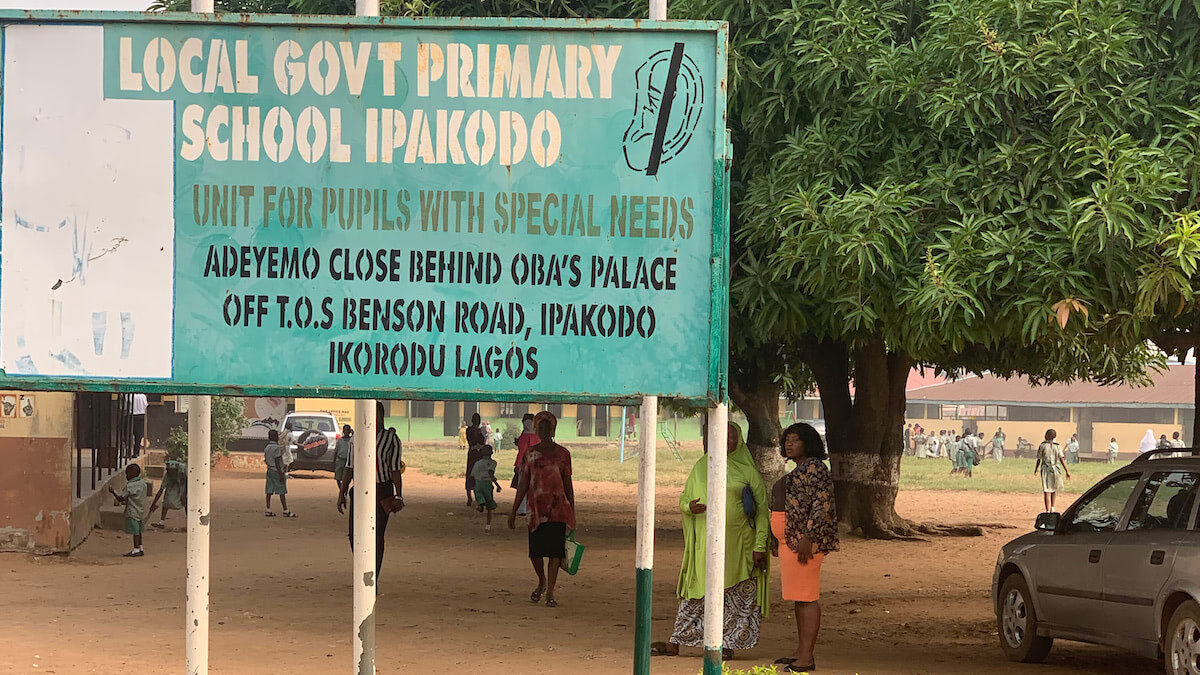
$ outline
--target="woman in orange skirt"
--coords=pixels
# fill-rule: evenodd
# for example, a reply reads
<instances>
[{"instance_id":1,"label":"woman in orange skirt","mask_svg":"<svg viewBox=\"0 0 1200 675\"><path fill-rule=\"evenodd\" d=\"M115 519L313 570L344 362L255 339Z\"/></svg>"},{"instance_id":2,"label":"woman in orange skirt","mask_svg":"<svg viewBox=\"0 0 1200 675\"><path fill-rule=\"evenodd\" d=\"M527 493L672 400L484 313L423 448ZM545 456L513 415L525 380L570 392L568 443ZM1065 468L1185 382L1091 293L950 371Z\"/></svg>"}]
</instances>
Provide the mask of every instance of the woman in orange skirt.
<instances>
[{"instance_id":1,"label":"woman in orange skirt","mask_svg":"<svg viewBox=\"0 0 1200 675\"><path fill-rule=\"evenodd\" d=\"M780 558L783 599L795 601L798 646L794 656L778 659L775 663L784 666L784 672L806 672L815 669L814 651L821 620L819 597L821 566L827 553L837 550L838 542L832 477L824 462L827 455L819 433L809 424L797 423L787 428L782 435L781 450L784 457L796 462L796 467L773 485L771 496L771 523L773 552Z\"/></svg>"}]
</instances>

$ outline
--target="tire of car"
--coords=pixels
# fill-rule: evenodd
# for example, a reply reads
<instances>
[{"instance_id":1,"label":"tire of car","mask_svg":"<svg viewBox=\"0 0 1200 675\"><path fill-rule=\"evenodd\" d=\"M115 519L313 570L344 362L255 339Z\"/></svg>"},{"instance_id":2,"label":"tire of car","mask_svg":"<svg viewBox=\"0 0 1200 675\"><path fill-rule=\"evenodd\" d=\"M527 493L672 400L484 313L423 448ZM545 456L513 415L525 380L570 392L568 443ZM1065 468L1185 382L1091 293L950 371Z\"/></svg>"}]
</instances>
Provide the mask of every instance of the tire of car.
<instances>
[{"instance_id":1,"label":"tire of car","mask_svg":"<svg viewBox=\"0 0 1200 675\"><path fill-rule=\"evenodd\" d=\"M324 433L316 430L309 430L302 435L297 442L297 449L301 455L310 459L317 459L325 455L329 448L328 440Z\"/></svg>"},{"instance_id":2,"label":"tire of car","mask_svg":"<svg viewBox=\"0 0 1200 675\"><path fill-rule=\"evenodd\" d=\"M1187 601L1177 608L1168 623L1167 632L1164 636L1163 646L1165 673L1169 675L1192 675L1200 671L1200 605L1193 601Z\"/></svg>"},{"instance_id":3,"label":"tire of car","mask_svg":"<svg viewBox=\"0 0 1200 675\"><path fill-rule=\"evenodd\" d=\"M1025 663L1040 663L1045 660L1053 644L1053 639L1036 635L1038 623L1027 582L1021 574L1012 574L1005 580L1000 591L997 614L997 624L1001 646L1009 660Z\"/></svg>"}]
</instances>

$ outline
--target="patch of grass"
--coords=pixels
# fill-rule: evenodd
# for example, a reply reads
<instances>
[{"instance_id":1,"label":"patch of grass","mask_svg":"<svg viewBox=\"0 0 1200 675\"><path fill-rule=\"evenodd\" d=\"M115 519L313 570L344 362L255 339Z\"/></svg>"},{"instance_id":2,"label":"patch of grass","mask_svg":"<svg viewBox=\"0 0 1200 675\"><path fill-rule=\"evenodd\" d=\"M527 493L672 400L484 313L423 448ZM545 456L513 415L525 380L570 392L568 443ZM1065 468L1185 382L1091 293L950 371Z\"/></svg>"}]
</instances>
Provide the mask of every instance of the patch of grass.
<instances>
[{"instance_id":1,"label":"patch of grass","mask_svg":"<svg viewBox=\"0 0 1200 675\"><path fill-rule=\"evenodd\" d=\"M1034 459L1006 458L1000 465L987 458L974 469L972 479L948 475L952 464L946 459L919 459L904 457L901 467L901 490L962 490L1001 493L1040 494L1041 478L1033 473ZM575 479L579 481L609 481L632 485L637 483L638 458L628 453L624 463L619 462L619 446L615 444L570 445ZM463 477L465 469L465 452L459 449L456 442L427 442L413 441L404 443L404 456L407 464L428 474L446 477ZM682 449L680 461L660 441L658 450L656 483L659 488L681 488L695 462L702 454L698 447ZM1082 492L1118 467L1105 463L1087 462L1070 466L1072 480L1066 482L1064 492L1074 494ZM503 487L511 481L516 452L506 440L504 447L493 455L498 463L498 479Z\"/></svg>"},{"instance_id":2,"label":"patch of grass","mask_svg":"<svg viewBox=\"0 0 1200 675\"><path fill-rule=\"evenodd\" d=\"M999 465L989 458L973 468L973 477L969 479L958 475L950 476L951 462L947 459L920 459L906 457L901 461L901 490L968 490L986 492L1040 494L1042 489L1040 476L1033 473L1036 460L1020 458L1006 458ZM1095 462L1086 462L1069 466L1072 478L1064 483L1064 492L1075 494L1082 492L1119 467L1119 465Z\"/></svg>"},{"instance_id":3,"label":"patch of grass","mask_svg":"<svg viewBox=\"0 0 1200 675\"><path fill-rule=\"evenodd\" d=\"M620 462L619 445L585 445L567 446L571 453L574 479L578 481L609 481L636 485L638 478L638 458L627 453L624 463ZM415 441L403 444L405 463L428 474L446 477L463 477L466 465L466 453L458 448L457 444L441 443L423 443ZM683 485L694 464L702 453L696 449L684 449L680 452L682 460L676 459L670 450L661 442L657 454L656 485L667 487ZM497 477L502 486L507 486L512 477L512 468L517 451L506 441L503 448L492 455L498 464Z\"/></svg>"}]
</instances>

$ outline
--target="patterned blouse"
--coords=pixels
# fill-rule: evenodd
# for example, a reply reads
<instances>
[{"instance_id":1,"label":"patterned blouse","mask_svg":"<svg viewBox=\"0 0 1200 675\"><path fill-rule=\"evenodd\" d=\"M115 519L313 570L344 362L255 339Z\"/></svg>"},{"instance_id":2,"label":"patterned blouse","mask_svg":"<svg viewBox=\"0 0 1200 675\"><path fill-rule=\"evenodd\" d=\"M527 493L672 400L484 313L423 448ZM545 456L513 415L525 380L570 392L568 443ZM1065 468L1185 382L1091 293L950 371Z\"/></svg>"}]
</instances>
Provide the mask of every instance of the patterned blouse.
<instances>
[{"instance_id":1,"label":"patterned blouse","mask_svg":"<svg viewBox=\"0 0 1200 675\"><path fill-rule=\"evenodd\" d=\"M565 484L572 474L571 456L567 449L555 443L553 452L547 453L532 447L527 452L524 466L520 469L529 475L527 498L528 524L531 531L548 522L561 522L566 524L568 530L573 530L575 526L574 509L566 497Z\"/></svg>"},{"instance_id":2,"label":"patterned blouse","mask_svg":"<svg viewBox=\"0 0 1200 675\"><path fill-rule=\"evenodd\" d=\"M800 550L800 539L806 534L814 545L816 552L827 553L838 550L839 542L834 497L834 486L830 472L822 461L811 458L800 460L795 469L786 476L785 501L786 526L785 533L787 547L795 551Z\"/></svg>"}]
</instances>

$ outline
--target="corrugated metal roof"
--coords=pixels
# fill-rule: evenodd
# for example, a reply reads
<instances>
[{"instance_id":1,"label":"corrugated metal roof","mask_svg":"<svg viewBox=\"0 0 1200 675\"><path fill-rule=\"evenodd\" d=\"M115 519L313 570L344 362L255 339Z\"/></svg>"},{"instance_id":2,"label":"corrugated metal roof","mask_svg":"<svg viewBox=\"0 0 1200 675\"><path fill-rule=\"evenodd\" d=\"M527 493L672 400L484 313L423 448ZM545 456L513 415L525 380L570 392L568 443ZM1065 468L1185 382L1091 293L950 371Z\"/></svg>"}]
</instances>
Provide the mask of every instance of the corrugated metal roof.
<instances>
[{"instance_id":1,"label":"corrugated metal roof","mask_svg":"<svg viewBox=\"0 0 1200 675\"><path fill-rule=\"evenodd\" d=\"M908 401L953 404L970 404L1041 405L1055 407L1149 407L1189 408L1194 406L1195 386L1195 365L1172 365L1165 372L1151 374L1155 383L1147 388L1118 385L1104 386L1089 382L1034 386L1024 377L1005 379L989 375L979 377L971 376L956 381L930 385L908 390Z\"/></svg>"}]
</instances>

